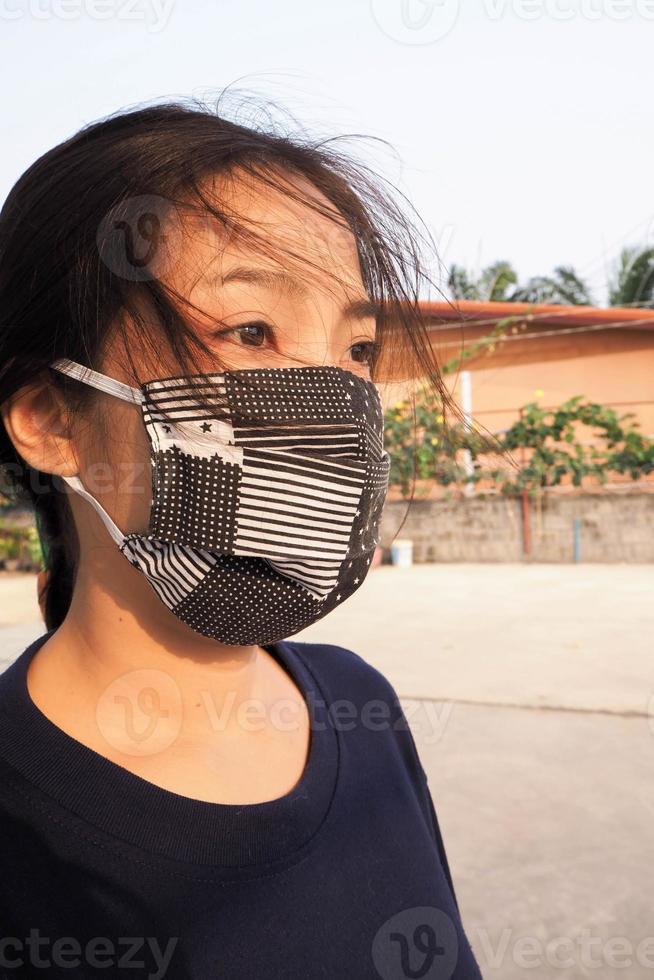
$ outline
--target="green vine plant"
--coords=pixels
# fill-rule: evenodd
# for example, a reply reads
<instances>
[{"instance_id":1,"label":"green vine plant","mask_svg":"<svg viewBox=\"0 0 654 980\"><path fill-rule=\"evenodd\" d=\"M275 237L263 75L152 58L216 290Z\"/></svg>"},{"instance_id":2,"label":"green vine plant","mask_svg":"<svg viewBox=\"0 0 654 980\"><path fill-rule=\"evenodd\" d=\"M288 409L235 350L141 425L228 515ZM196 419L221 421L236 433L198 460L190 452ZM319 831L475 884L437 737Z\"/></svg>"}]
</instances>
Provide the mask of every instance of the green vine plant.
<instances>
[{"instance_id":1,"label":"green vine plant","mask_svg":"<svg viewBox=\"0 0 654 980\"><path fill-rule=\"evenodd\" d=\"M462 465L463 451L468 450L474 464L480 455L498 452L498 443L492 437L484 436L459 422L453 424L446 421L444 408L430 388L418 386L414 398L398 402L385 413L385 446L391 458L390 485L399 486L403 497L408 497L417 480L429 480L444 486L455 487L478 480L476 469L473 481ZM498 321L488 335L478 339L440 366L441 376L456 374L470 358L492 354L509 333L514 334L526 328L526 313L519 316L510 315Z\"/></svg>"},{"instance_id":2,"label":"green vine plant","mask_svg":"<svg viewBox=\"0 0 654 980\"><path fill-rule=\"evenodd\" d=\"M512 495L526 491L532 493L564 483L580 488L587 477L603 486L612 472L636 481L654 472L654 441L641 433L632 413L620 415L612 408L576 396L554 409L543 408L534 401L522 409L520 418L500 438L503 450L510 454L524 448L528 459L516 469L494 468L489 474L495 485L505 494ZM579 439L584 430L592 434L592 440Z\"/></svg>"},{"instance_id":3,"label":"green vine plant","mask_svg":"<svg viewBox=\"0 0 654 980\"><path fill-rule=\"evenodd\" d=\"M414 399L399 401L386 412L384 444L391 458L390 484L399 486L403 497L408 497L415 482L425 480L444 486L461 486L469 479L463 466L462 451L468 450L474 462L485 454L497 452L497 443L460 423L453 424L446 421L442 405L430 391L420 387ZM479 479L476 471L473 480Z\"/></svg>"},{"instance_id":4,"label":"green vine plant","mask_svg":"<svg viewBox=\"0 0 654 980\"><path fill-rule=\"evenodd\" d=\"M580 488L587 478L605 485L611 473L626 475L634 482L654 472L654 441L641 433L632 414L619 415L612 409L577 395L554 409L543 408L535 401L521 409L520 417L508 430L496 436L486 436L459 423L452 425L446 423L441 405L423 389L419 389L414 400L397 402L386 414L385 445L391 457L390 484L399 487L403 497L408 497L415 480L461 489L466 485L483 483L507 496L539 493L545 489L567 483ZM462 450L468 450L473 472L463 466ZM484 461L490 457L507 461L507 465L488 466ZM592 438L580 438L590 432Z\"/></svg>"}]
</instances>

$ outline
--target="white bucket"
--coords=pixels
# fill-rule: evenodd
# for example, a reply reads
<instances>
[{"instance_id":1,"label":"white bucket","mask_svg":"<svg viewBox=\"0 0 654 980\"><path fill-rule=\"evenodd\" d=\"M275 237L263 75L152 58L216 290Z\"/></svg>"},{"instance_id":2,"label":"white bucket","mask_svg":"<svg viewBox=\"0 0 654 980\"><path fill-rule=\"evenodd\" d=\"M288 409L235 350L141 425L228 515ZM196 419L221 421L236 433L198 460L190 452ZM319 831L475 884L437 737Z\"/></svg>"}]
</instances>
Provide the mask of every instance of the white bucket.
<instances>
[{"instance_id":1,"label":"white bucket","mask_svg":"<svg viewBox=\"0 0 654 980\"><path fill-rule=\"evenodd\" d=\"M396 539L391 545L391 560L393 565L397 567L410 567L413 563L413 542L409 539Z\"/></svg>"}]
</instances>

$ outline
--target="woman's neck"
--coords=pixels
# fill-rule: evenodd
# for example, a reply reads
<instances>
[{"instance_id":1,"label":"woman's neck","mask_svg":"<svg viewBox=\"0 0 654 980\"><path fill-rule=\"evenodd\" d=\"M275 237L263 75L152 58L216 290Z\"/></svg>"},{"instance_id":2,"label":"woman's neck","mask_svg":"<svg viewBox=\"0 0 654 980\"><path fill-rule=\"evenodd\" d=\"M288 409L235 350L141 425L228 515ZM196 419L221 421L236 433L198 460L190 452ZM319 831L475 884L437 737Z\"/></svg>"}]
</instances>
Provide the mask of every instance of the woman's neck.
<instances>
[{"instance_id":1,"label":"woman's neck","mask_svg":"<svg viewBox=\"0 0 654 980\"><path fill-rule=\"evenodd\" d=\"M103 715L107 728L119 730L125 715L124 704L131 703L170 719L170 725L184 730L185 737L205 742L220 724L222 730L235 733L246 705L259 704L263 713L281 693L288 697L290 679L278 662L260 646L225 645L197 633L181 622L163 605L145 579L116 551L99 549L88 563L79 567L70 609L62 625L38 652L29 671L30 693L40 696L64 717L71 711L86 711L89 727Z\"/></svg>"}]
</instances>

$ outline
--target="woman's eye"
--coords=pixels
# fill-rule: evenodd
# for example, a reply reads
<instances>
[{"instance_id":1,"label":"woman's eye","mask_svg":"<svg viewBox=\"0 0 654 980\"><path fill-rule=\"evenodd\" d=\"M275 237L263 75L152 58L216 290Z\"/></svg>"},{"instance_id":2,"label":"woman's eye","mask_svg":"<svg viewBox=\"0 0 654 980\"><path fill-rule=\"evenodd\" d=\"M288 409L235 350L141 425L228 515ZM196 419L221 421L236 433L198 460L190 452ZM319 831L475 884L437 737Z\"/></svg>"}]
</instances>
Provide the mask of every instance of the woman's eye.
<instances>
[{"instance_id":1,"label":"woman's eye","mask_svg":"<svg viewBox=\"0 0 654 980\"><path fill-rule=\"evenodd\" d=\"M370 342L359 342L351 346L350 351L353 360L362 363L366 363L372 368L379 354L379 350L380 346L378 342L372 341Z\"/></svg>"},{"instance_id":2,"label":"woman's eye","mask_svg":"<svg viewBox=\"0 0 654 980\"><path fill-rule=\"evenodd\" d=\"M228 335L235 334L241 340L244 345L257 347L262 345L269 336L271 329L268 324L262 321L258 321L237 326L226 331L221 331L219 335Z\"/></svg>"},{"instance_id":3,"label":"woman's eye","mask_svg":"<svg viewBox=\"0 0 654 980\"><path fill-rule=\"evenodd\" d=\"M235 336L239 342L245 346L254 347L261 347L266 341L273 342L273 329L266 321L254 321L219 331L217 337L226 337ZM380 344L375 341L362 341L354 344L349 348L350 355L354 361L365 364L372 370L379 355Z\"/></svg>"}]
</instances>

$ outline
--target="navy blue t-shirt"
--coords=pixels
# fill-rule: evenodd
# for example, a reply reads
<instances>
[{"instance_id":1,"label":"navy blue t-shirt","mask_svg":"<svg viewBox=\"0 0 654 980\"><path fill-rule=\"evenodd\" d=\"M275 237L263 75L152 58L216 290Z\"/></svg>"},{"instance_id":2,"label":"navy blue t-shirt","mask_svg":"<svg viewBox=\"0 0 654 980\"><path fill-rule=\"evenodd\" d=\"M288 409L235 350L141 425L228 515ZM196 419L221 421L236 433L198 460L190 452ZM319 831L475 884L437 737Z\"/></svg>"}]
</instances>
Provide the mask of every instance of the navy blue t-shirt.
<instances>
[{"instance_id":1,"label":"navy blue t-shirt","mask_svg":"<svg viewBox=\"0 0 654 980\"><path fill-rule=\"evenodd\" d=\"M407 978L477 980L481 974L464 932L434 807L410 729L392 684L360 656L339 646L285 641L266 646L303 692L310 712L311 736L306 768L293 790L278 799L250 805L217 804L189 798L156 786L77 741L49 720L32 701L27 688L27 667L48 633L25 650L0 678L0 977L133 978L156 980L403 980Z\"/></svg>"}]
</instances>

